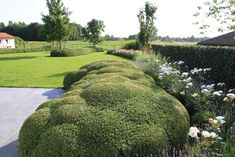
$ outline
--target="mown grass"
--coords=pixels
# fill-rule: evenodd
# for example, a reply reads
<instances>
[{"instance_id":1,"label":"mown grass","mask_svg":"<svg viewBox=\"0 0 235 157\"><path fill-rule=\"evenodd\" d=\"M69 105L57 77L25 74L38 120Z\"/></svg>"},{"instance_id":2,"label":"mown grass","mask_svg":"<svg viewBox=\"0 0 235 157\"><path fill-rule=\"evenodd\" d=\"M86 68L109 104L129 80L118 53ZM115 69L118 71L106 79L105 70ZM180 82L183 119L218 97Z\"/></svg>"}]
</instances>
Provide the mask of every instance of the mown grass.
<instances>
[{"instance_id":1,"label":"mown grass","mask_svg":"<svg viewBox=\"0 0 235 157\"><path fill-rule=\"evenodd\" d=\"M37 53L24 53L12 54L0 55L0 86L9 87L50 87L57 88L63 86L63 79L66 73L78 69L82 66L89 63L100 60L107 59L111 59L124 60L122 58L106 54L102 52L89 54L90 55L86 55L75 57L63 57L59 58L49 57L49 52L39 52Z\"/></svg>"}]
</instances>

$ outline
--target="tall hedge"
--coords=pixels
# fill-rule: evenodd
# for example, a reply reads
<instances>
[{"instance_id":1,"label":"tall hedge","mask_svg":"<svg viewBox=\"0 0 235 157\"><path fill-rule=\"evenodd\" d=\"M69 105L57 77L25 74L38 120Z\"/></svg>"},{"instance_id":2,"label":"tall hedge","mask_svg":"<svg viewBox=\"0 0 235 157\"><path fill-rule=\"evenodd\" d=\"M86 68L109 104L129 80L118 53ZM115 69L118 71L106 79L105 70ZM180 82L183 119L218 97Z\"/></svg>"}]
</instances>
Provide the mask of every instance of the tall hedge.
<instances>
[{"instance_id":1,"label":"tall hedge","mask_svg":"<svg viewBox=\"0 0 235 157\"><path fill-rule=\"evenodd\" d=\"M208 46L210 47L200 46L183 46L163 45L152 45L152 47L156 52L161 54L166 57L168 57L172 61L177 61L181 60L184 61L189 68L192 69L195 67L200 68L212 68L208 75L208 78L216 83L221 82L225 82L230 88L235 87L235 50L234 48L222 47L214 47Z\"/></svg>"},{"instance_id":2,"label":"tall hedge","mask_svg":"<svg viewBox=\"0 0 235 157\"><path fill-rule=\"evenodd\" d=\"M173 97L169 95L163 90L155 85L154 80L129 62L108 60L97 62L84 66L78 71L66 75L64 83L65 87L69 89L67 93L58 98L42 104L24 123L20 132L19 139L20 157L52 157L56 156L65 157L135 157L133 156L145 157L151 154L159 155L160 150L170 145L181 148L186 143L189 124L189 117L187 112L183 105Z\"/></svg>"}]
</instances>

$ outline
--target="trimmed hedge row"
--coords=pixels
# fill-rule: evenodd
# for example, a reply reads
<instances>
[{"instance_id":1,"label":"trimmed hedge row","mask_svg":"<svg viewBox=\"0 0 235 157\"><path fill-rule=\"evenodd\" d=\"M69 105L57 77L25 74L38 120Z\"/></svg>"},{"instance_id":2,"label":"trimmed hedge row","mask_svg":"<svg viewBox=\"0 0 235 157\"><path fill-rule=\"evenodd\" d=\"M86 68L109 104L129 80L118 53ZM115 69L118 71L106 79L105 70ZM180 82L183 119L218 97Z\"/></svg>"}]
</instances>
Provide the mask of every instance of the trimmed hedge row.
<instances>
[{"instance_id":1,"label":"trimmed hedge row","mask_svg":"<svg viewBox=\"0 0 235 157\"><path fill-rule=\"evenodd\" d=\"M53 57L68 57L77 56L89 54L95 52L100 52L104 51L103 49L99 48L82 48L80 49L63 49L59 50L59 49L52 50L50 56Z\"/></svg>"},{"instance_id":2,"label":"trimmed hedge row","mask_svg":"<svg viewBox=\"0 0 235 157\"><path fill-rule=\"evenodd\" d=\"M24 123L20 131L19 140L20 156L47 157L61 156L62 157L121 157L128 156L132 157L137 156L143 157L152 154L158 154L160 150L168 145L179 147L183 146L187 140L187 134L189 126L189 117L187 112L183 105L173 97L169 95L163 90L155 85L154 80L129 62L108 60L97 62L84 66L80 70L67 74L64 81L65 87L70 90L59 98L47 102L41 105Z\"/></svg>"},{"instance_id":3,"label":"trimmed hedge row","mask_svg":"<svg viewBox=\"0 0 235 157\"><path fill-rule=\"evenodd\" d=\"M7 49L0 49L0 54L7 54L20 53L35 52L50 51L52 50L52 47L48 46L44 46L46 47L34 48L19 48L9 49L11 48Z\"/></svg>"},{"instance_id":4,"label":"trimmed hedge row","mask_svg":"<svg viewBox=\"0 0 235 157\"><path fill-rule=\"evenodd\" d=\"M235 49L233 48L212 47L196 46L188 46L158 45L152 45L152 47L156 52L161 54L166 57L168 57L172 61L177 61L181 60L185 62L187 66L191 69L196 68L194 67L201 68L212 68L212 69L208 74L208 78L216 83L220 82L224 82L230 87L235 87Z\"/></svg>"},{"instance_id":5,"label":"trimmed hedge row","mask_svg":"<svg viewBox=\"0 0 235 157\"><path fill-rule=\"evenodd\" d=\"M108 50L107 53L108 54L119 56L124 58L131 59L131 60L135 58L138 54L139 53L141 52L139 51L133 50L119 49L110 49L112 50Z\"/></svg>"}]
</instances>

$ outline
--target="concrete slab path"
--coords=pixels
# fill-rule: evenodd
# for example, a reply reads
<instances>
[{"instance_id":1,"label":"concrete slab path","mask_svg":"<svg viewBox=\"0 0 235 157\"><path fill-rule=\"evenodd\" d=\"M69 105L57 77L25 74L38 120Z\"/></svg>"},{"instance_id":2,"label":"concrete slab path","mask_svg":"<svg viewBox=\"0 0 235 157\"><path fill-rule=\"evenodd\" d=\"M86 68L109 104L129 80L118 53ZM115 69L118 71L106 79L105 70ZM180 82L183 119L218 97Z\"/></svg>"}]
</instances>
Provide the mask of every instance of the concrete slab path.
<instances>
[{"instance_id":1,"label":"concrete slab path","mask_svg":"<svg viewBox=\"0 0 235 157\"><path fill-rule=\"evenodd\" d=\"M23 123L28 116L32 114L39 105L48 100L51 99L59 97L60 95L64 93L64 89L53 89L33 88L0 88L0 157L18 157L18 137L19 131Z\"/></svg>"}]
</instances>

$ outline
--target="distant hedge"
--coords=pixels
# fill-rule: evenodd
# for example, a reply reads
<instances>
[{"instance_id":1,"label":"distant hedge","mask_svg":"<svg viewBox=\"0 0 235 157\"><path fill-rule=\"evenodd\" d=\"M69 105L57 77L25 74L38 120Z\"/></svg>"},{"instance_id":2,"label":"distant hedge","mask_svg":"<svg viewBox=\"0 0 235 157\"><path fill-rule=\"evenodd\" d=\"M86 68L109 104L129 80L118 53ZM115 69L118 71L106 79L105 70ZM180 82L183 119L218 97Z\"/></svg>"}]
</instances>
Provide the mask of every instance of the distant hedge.
<instances>
[{"instance_id":1,"label":"distant hedge","mask_svg":"<svg viewBox=\"0 0 235 157\"><path fill-rule=\"evenodd\" d=\"M68 57L77 56L84 55L95 52L100 52L104 51L103 49L99 48L82 48L80 49L63 49L59 50L59 49L52 50L50 56L53 57Z\"/></svg>"},{"instance_id":2,"label":"distant hedge","mask_svg":"<svg viewBox=\"0 0 235 157\"><path fill-rule=\"evenodd\" d=\"M225 82L230 88L234 88L235 86L235 50L234 48L220 47L215 47L193 46L183 46L163 45L152 45L152 47L156 52L161 54L166 57L168 57L172 61L177 61L181 60L184 61L189 68L192 69L195 67L200 68L212 68L212 69L208 74L208 78L216 83L221 82Z\"/></svg>"},{"instance_id":3,"label":"distant hedge","mask_svg":"<svg viewBox=\"0 0 235 157\"><path fill-rule=\"evenodd\" d=\"M24 123L20 131L19 140L20 157L30 156L37 157L53 157L57 156L64 157L137 157L135 156L144 157L153 154L158 155L162 155L160 150L169 145L177 147L183 147L187 140L187 135L189 124L189 117L187 112L183 105L173 97L169 95L163 90L155 85L154 80L129 62L105 60L107 61L100 61L84 66L78 70L66 75L64 83L66 88L70 90L59 98L47 102L41 105Z\"/></svg>"},{"instance_id":4,"label":"distant hedge","mask_svg":"<svg viewBox=\"0 0 235 157\"><path fill-rule=\"evenodd\" d=\"M11 49L13 48L4 49L0 49L0 54L7 54L20 53L35 52L50 51L52 50L52 47L48 46L44 46L46 47L34 48L17 48Z\"/></svg>"}]
</instances>

